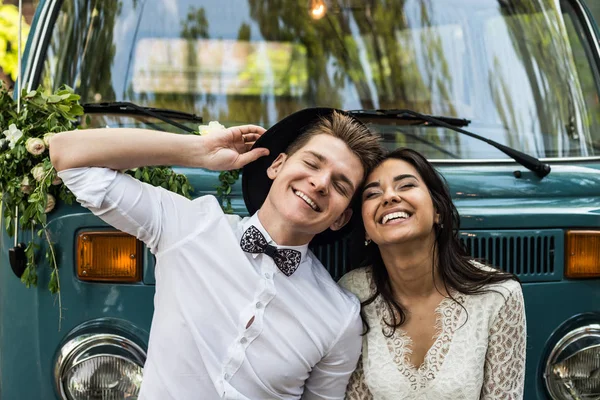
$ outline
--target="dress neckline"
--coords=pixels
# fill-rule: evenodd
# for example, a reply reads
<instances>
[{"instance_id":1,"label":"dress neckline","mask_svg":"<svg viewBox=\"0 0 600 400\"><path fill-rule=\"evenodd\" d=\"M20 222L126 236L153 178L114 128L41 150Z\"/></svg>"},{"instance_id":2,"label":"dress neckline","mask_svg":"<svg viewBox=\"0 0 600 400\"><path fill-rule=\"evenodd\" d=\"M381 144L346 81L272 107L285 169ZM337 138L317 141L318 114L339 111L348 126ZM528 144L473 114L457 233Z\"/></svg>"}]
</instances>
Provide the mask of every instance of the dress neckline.
<instances>
[{"instance_id":1,"label":"dress neckline","mask_svg":"<svg viewBox=\"0 0 600 400\"><path fill-rule=\"evenodd\" d=\"M401 374L407 377L414 390L425 386L428 381L432 381L440 370L447 355L455 332L462 325L461 316L463 312L464 296L456 292L452 292L450 297L443 298L435 309L436 318L435 341L427 351L421 366L416 366L410 361L413 345L413 340L401 326L392 333L392 329L384 322L390 320L390 311L380 295L375 299L374 304L381 330L386 340L388 349L395 365Z\"/></svg>"}]
</instances>

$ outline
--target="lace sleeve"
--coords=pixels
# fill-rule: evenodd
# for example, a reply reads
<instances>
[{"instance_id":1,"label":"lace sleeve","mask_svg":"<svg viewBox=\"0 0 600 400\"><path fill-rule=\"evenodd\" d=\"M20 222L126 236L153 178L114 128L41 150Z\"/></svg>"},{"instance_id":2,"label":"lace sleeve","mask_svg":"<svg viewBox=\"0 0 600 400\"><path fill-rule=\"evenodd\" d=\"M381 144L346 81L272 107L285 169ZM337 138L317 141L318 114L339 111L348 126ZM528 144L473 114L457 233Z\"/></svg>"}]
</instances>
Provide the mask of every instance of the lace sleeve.
<instances>
[{"instance_id":1,"label":"lace sleeve","mask_svg":"<svg viewBox=\"0 0 600 400\"><path fill-rule=\"evenodd\" d=\"M484 378L481 396L481 400L518 400L523 399L525 367L526 327L524 304L522 292L520 286L510 293L505 303L499 311L491 328L484 369Z\"/></svg>"},{"instance_id":2,"label":"lace sleeve","mask_svg":"<svg viewBox=\"0 0 600 400\"><path fill-rule=\"evenodd\" d=\"M357 364L357 368L351 376L350 380L347 387L346 395L345 400L373 400L373 397L364 379L364 372L363 368L362 355L361 355Z\"/></svg>"}]
</instances>

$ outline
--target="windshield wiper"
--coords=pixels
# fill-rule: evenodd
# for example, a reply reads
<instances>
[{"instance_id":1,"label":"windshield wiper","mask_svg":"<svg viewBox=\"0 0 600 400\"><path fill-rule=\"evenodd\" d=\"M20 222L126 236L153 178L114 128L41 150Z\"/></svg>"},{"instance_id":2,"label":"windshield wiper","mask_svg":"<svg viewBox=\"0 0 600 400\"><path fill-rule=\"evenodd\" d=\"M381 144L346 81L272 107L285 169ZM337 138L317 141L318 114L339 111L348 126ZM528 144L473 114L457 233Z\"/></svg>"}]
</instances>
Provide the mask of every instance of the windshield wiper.
<instances>
[{"instance_id":1,"label":"windshield wiper","mask_svg":"<svg viewBox=\"0 0 600 400\"><path fill-rule=\"evenodd\" d=\"M510 147L503 145L492 140L465 130L458 127L469 125L470 120L447 117L437 117L420 113L406 109L383 109L381 110L356 110L348 111L348 113L357 117L375 118L398 119L404 121L414 121L415 125L422 124L429 126L443 127L458 132L487 143L501 151L526 168L534 172L538 177L542 178L549 174L551 170L550 166L531 156Z\"/></svg>"},{"instance_id":2,"label":"windshield wiper","mask_svg":"<svg viewBox=\"0 0 600 400\"><path fill-rule=\"evenodd\" d=\"M190 133L194 132L194 129L172 120L171 118L183 119L193 121L199 123L203 122L202 117L197 115L174 110L157 108L143 107L130 102L109 102L105 103L90 103L82 105L85 113L104 113L108 112L115 113L145 115L158 119L183 130Z\"/></svg>"}]
</instances>

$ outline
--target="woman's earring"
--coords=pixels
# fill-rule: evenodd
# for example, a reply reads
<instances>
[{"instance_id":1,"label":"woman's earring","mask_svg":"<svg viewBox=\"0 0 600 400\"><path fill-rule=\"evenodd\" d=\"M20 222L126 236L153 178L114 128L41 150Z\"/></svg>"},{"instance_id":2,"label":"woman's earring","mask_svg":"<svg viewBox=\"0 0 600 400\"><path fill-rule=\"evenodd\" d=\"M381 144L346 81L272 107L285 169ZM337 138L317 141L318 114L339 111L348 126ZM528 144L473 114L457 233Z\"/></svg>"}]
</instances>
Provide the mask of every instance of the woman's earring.
<instances>
[{"instance_id":1,"label":"woman's earring","mask_svg":"<svg viewBox=\"0 0 600 400\"><path fill-rule=\"evenodd\" d=\"M371 243L371 240L369 239L365 239L364 245L367 246Z\"/></svg>"},{"instance_id":2,"label":"woman's earring","mask_svg":"<svg viewBox=\"0 0 600 400\"><path fill-rule=\"evenodd\" d=\"M440 224L439 225L440 229L443 229L444 228L444 224L442 223Z\"/></svg>"}]
</instances>

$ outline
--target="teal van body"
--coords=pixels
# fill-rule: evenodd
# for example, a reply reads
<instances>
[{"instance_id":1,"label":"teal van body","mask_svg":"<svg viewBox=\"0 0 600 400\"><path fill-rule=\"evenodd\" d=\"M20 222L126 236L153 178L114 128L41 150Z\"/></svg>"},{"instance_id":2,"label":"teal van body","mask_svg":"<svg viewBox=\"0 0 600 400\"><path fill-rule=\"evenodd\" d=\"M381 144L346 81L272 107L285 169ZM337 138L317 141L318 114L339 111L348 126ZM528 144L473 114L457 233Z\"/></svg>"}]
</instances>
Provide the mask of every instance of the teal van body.
<instances>
[{"instance_id":1,"label":"teal van body","mask_svg":"<svg viewBox=\"0 0 600 400\"><path fill-rule=\"evenodd\" d=\"M466 129L536 156L551 166L550 174L542 178L486 144L441 127L409 126L395 119L369 119L387 147L410 146L426 153L446 179L461 216L461 238L473 256L516 274L523 284L527 321L527 342L525 396L527 400L586 398L600 393L600 259L595 263L596 276L571 280L565 276L568 231L600 232L600 80L600 53L594 14L600 7L589 7L577 0L536 0L372 1L374 5L388 4L390 13L402 13L410 23L397 30L395 39L381 35L382 47L361 43L367 35L339 36L346 45L336 63L314 61L340 43L316 36L282 8L267 10L270 1L174 1L182 10L179 35L160 34L170 20L159 1L40 0L24 56L23 87L53 89L64 83L72 86L84 102L131 101L139 105L166 108L203 115L204 121L217 120L224 124L253 123L269 126L292 111L309 106L333 106L346 109L409 108L425 113L470 119ZM145 248L142 277L136 284L88 282L76 278L76 238L83 231L113 229L78 205L59 204L49 216L49 228L57 247L63 309L61 321L56 300L46 289L50 269L40 261L38 288L27 289L13 273L7 259L14 240L3 228L0 237L0 399L77 399L61 390L65 378L56 366L65 356L65 344L86 333L112 333L125 337L145 352L153 310L154 259ZM490 28L496 32L487 44L522 66L509 73L517 81L526 81L523 71L534 71L529 80L541 79L537 93L513 97L513 121L497 110L509 110L509 93L519 88L505 80L496 88L493 77L501 77L502 58L496 58L498 69L483 80L464 83L481 72L476 69L463 70L462 87L450 86L450 95L440 86L413 86L418 71L435 83L456 75L468 62L452 59L448 66L439 69L434 61L415 61L389 56L382 65L375 65L391 39L408 48L412 33L424 44L435 32L443 34L425 47L432 53L458 49L456 44L490 14ZM566 57L552 66L542 66L543 54L527 53L535 48L519 42L516 27L559 21L562 27L547 52ZM156 62L148 54L166 57L168 47L181 51L199 78L191 89L174 90L175 82L188 82L180 75L164 75L157 81L148 78L148 70ZM332 26L314 28L319 34L330 29L353 32L364 28L359 8L344 5L364 2L326 2ZM400 97L381 76L358 73L349 66L352 60L370 63L396 77L402 75L394 69L407 68L407 77L400 81L410 101ZM346 272L350 264L343 243L314 250L336 279ZM188 177L198 195L215 194L219 173L195 169L174 168ZM136 116L112 113L94 114L88 126L148 126ZM265 38L262 59L269 62L277 84L267 87L260 63L243 54L259 51L249 45L259 37ZM236 51L231 63L255 63L242 74L226 75L228 64L209 61L223 56L220 52ZM222 26L226 16L233 18L241 12L247 20L232 37ZM235 184L230 197L235 214L246 215L239 182ZM463 93L480 93L474 87L484 82L490 87L481 101ZM478 101L496 104L496 113L477 113ZM523 123L519 109L531 106L539 113ZM501 33L505 28L518 51L510 53ZM562 381L552 375L552 365L560 363L566 376ZM458 100L469 101L473 113L462 115ZM319 24L327 19L310 18L307 9L302 24ZM466 46L461 58L483 50ZM223 90L212 87L219 78L229 86ZM451 7L457 11L454 19L441 15ZM264 21L266 17L279 18L279 28ZM368 101L354 102L348 98L362 98L371 93ZM245 87L230 76L245 77ZM569 375L570 368L581 372L577 378ZM200 49L207 56L190 59ZM482 115L493 115L494 123L483 120ZM428 52L412 50L417 59ZM377 7L372 16L385 19ZM29 232L19 232L20 238L29 239ZM435 17L422 21L428 11ZM346 21L348 26L337 27L338 21ZM177 128L156 125L177 133ZM174 68L175 60L162 66ZM577 88L574 96L566 86ZM572 47L562 54L566 42Z\"/></svg>"}]
</instances>

